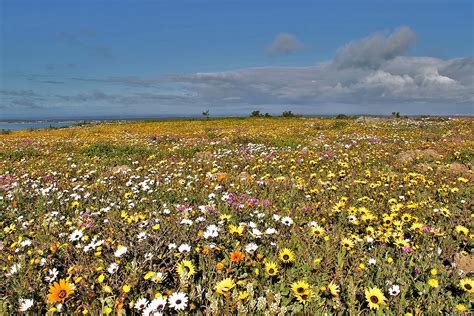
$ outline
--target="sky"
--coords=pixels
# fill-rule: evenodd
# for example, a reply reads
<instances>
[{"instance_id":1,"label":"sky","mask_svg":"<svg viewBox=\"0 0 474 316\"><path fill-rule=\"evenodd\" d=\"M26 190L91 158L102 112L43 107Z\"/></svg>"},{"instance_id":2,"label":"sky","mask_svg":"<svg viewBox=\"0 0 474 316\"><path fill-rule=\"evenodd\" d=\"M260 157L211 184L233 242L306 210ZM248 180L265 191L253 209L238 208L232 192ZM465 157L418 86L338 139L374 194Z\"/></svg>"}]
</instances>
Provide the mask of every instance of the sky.
<instances>
[{"instance_id":1,"label":"sky","mask_svg":"<svg viewBox=\"0 0 474 316\"><path fill-rule=\"evenodd\" d=\"M396 111L402 114L461 115L474 115L474 1L420 1L297 1L234 1L86 0L0 0L0 119L25 119L107 117L199 116L208 109L211 116L246 115L255 109L275 115L287 110L307 115L350 114L389 114Z\"/></svg>"}]
</instances>

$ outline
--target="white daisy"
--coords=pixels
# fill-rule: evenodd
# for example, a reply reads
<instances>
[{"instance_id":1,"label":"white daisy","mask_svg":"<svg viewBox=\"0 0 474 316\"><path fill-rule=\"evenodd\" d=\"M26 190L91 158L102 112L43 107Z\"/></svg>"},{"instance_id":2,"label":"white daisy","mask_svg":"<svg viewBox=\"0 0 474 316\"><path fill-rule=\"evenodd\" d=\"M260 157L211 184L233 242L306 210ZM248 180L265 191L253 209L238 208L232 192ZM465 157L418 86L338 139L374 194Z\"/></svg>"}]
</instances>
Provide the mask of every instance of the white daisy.
<instances>
[{"instance_id":1,"label":"white daisy","mask_svg":"<svg viewBox=\"0 0 474 316\"><path fill-rule=\"evenodd\" d=\"M185 293L181 292L175 292L177 293L173 293L168 299L168 300L170 307L177 311L182 310L183 310L187 307L187 303L188 299Z\"/></svg>"},{"instance_id":2,"label":"white daisy","mask_svg":"<svg viewBox=\"0 0 474 316\"><path fill-rule=\"evenodd\" d=\"M191 246L187 244L181 244L178 249L179 252L181 253L186 252L190 252L191 248Z\"/></svg>"},{"instance_id":3,"label":"white daisy","mask_svg":"<svg viewBox=\"0 0 474 316\"><path fill-rule=\"evenodd\" d=\"M145 308L142 312L142 316L162 316L163 314L161 312L157 311L154 309L149 305L149 306Z\"/></svg>"},{"instance_id":4,"label":"white daisy","mask_svg":"<svg viewBox=\"0 0 474 316\"><path fill-rule=\"evenodd\" d=\"M281 221L284 225L289 226L291 226L293 223L293 221L291 217L287 216L286 216L282 218Z\"/></svg>"},{"instance_id":5,"label":"white daisy","mask_svg":"<svg viewBox=\"0 0 474 316\"><path fill-rule=\"evenodd\" d=\"M54 269L49 269L48 273L50 274L46 277L45 278L46 281L50 283L54 281L57 277L59 272L56 268L52 268Z\"/></svg>"},{"instance_id":6,"label":"white daisy","mask_svg":"<svg viewBox=\"0 0 474 316\"><path fill-rule=\"evenodd\" d=\"M18 273L18 272L21 268L22 267L21 264L16 263L11 266L9 275L12 275Z\"/></svg>"},{"instance_id":7,"label":"white daisy","mask_svg":"<svg viewBox=\"0 0 474 316\"><path fill-rule=\"evenodd\" d=\"M400 290L399 285L394 285L390 288L389 289L389 294L392 296L397 296L400 292Z\"/></svg>"},{"instance_id":8,"label":"white daisy","mask_svg":"<svg viewBox=\"0 0 474 316\"><path fill-rule=\"evenodd\" d=\"M69 237L69 240L72 241L76 241L82 238L83 236L83 231L81 230L74 230Z\"/></svg>"},{"instance_id":9,"label":"white daisy","mask_svg":"<svg viewBox=\"0 0 474 316\"><path fill-rule=\"evenodd\" d=\"M114 254L116 258L117 257L120 257L127 252L127 247L124 246L120 246L120 244Z\"/></svg>"},{"instance_id":10,"label":"white daisy","mask_svg":"<svg viewBox=\"0 0 474 316\"><path fill-rule=\"evenodd\" d=\"M219 228L215 225L209 225L206 229L206 230L203 234L204 238L207 239L215 237L218 237Z\"/></svg>"},{"instance_id":11,"label":"white daisy","mask_svg":"<svg viewBox=\"0 0 474 316\"><path fill-rule=\"evenodd\" d=\"M351 214L351 215L348 216L348 218L349 222L353 223L358 220L357 219L357 218L356 216Z\"/></svg>"},{"instance_id":12,"label":"white daisy","mask_svg":"<svg viewBox=\"0 0 474 316\"><path fill-rule=\"evenodd\" d=\"M254 243L249 243L245 248L246 252L251 253L255 252L257 250L258 246Z\"/></svg>"},{"instance_id":13,"label":"white daisy","mask_svg":"<svg viewBox=\"0 0 474 316\"><path fill-rule=\"evenodd\" d=\"M34 303L33 299L20 299L19 302L20 307L19 307L18 311L23 312L24 312L31 308L34 304Z\"/></svg>"},{"instance_id":14,"label":"white daisy","mask_svg":"<svg viewBox=\"0 0 474 316\"><path fill-rule=\"evenodd\" d=\"M158 298L153 299L150 303L148 307L153 307L151 308L155 311L160 311L164 310L165 306L166 306L167 300L162 297L158 297Z\"/></svg>"},{"instance_id":15,"label":"white daisy","mask_svg":"<svg viewBox=\"0 0 474 316\"><path fill-rule=\"evenodd\" d=\"M149 301L145 298L142 298L140 299L135 303L134 308L137 310L143 310L148 305Z\"/></svg>"},{"instance_id":16,"label":"white daisy","mask_svg":"<svg viewBox=\"0 0 474 316\"><path fill-rule=\"evenodd\" d=\"M254 228L254 230L253 228L251 232L252 236L254 236L256 238L260 238L262 234L260 230L256 228Z\"/></svg>"},{"instance_id":17,"label":"white daisy","mask_svg":"<svg viewBox=\"0 0 474 316\"><path fill-rule=\"evenodd\" d=\"M21 242L21 246L24 247L28 246L32 244L31 240L27 239L25 239L25 240Z\"/></svg>"},{"instance_id":18,"label":"white daisy","mask_svg":"<svg viewBox=\"0 0 474 316\"><path fill-rule=\"evenodd\" d=\"M276 233L276 229L272 228L267 228L265 232L267 235L271 235Z\"/></svg>"},{"instance_id":19,"label":"white daisy","mask_svg":"<svg viewBox=\"0 0 474 316\"><path fill-rule=\"evenodd\" d=\"M188 219L181 219L183 220L179 223L190 226L193 224L193 221Z\"/></svg>"},{"instance_id":20,"label":"white daisy","mask_svg":"<svg viewBox=\"0 0 474 316\"><path fill-rule=\"evenodd\" d=\"M137 235L137 239L140 241L145 240L147 237L147 233L145 232L141 232Z\"/></svg>"},{"instance_id":21,"label":"white daisy","mask_svg":"<svg viewBox=\"0 0 474 316\"><path fill-rule=\"evenodd\" d=\"M119 267L116 263L111 263L107 269L107 271L111 274L112 274L116 273Z\"/></svg>"}]
</instances>

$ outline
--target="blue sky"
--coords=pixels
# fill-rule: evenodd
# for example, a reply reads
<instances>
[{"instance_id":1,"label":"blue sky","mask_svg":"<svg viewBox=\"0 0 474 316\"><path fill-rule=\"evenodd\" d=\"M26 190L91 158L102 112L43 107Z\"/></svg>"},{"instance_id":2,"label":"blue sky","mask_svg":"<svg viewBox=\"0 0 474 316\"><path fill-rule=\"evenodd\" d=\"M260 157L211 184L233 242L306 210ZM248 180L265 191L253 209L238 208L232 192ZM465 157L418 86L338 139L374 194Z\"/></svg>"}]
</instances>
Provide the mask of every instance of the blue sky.
<instances>
[{"instance_id":1,"label":"blue sky","mask_svg":"<svg viewBox=\"0 0 474 316\"><path fill-rule=\"evenodd\" d=\"M72 0L52 1L0 0L1 23L0 118L44 118L129 115L198 115L205 109L216 115L247 115L253 108L276 114L287 109L306 114L366 113L387 114L395 110L409 114L473 114L473 1L212 1Z\"/></svg>"}]
</instances>

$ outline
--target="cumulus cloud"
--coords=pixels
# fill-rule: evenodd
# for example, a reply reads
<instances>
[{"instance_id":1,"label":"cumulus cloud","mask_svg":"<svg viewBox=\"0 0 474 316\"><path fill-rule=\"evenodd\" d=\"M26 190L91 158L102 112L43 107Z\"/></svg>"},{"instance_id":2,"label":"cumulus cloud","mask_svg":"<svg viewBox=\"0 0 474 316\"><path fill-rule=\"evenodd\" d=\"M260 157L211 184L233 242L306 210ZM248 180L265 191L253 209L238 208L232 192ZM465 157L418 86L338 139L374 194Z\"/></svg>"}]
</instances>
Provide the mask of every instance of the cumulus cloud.
<instances>
[{"instance_id":1,"label":"cumulus cloud","mask_svg":"<svg viewBox=\"0 0 474 316\"><path fill-rule=\"evenodd\" d=\"M416 33L409 27L404 26L398 28L392 33L388 35L381 33L375 33L369 36L352 42L338 49L333 63L340 68L355 67L377 68L386 61L394 58L407 50L416 38Z\"/></svg>"},{"instance_id":2,"label":"cumulus cloud","mask_svg":"<svg viewBox=\"0 0 474 316\"><path fill-rule=\"evenodd\" d=\"M254 104L277 105L302 105L307 112L318 112L318 106L322 104L340 104L353 105L353 109L374 106L380 107L378 113L383 112L384 105L407 105L408 109L422 113L431 112L429 106L423 105L432 103L450 105L448 111L454 110L457 103L462 111L474 112L469 106L474 100L473 71L474 57L446 60L429 57L411 57L402 55L416 39L416 33L408 27L399 27L390 34L376 33L362 39L353 41L337 50L335 58L330 62L316 66L306 67L273 67L242 69L234 71L189 74L170 77L172 81L187 84L188 89L196 93L199 99L214 103ZM408 104L417 104L416 108L410 108Z\"/></svg>"},{"instance_id":3,"label":"cumulus cloud","mask_svg":"<svg viewBox=\"0 0 474 316\"><path fill-rule=\"evenodd\" d=\"M291 54L299 51L304 48L304 44L298 40L295 36L289 33L283 33L278 33L275 37L273 41L266 49L266 53L271 56L277 56L287 54Z\"/></svg>"}]
</instances>

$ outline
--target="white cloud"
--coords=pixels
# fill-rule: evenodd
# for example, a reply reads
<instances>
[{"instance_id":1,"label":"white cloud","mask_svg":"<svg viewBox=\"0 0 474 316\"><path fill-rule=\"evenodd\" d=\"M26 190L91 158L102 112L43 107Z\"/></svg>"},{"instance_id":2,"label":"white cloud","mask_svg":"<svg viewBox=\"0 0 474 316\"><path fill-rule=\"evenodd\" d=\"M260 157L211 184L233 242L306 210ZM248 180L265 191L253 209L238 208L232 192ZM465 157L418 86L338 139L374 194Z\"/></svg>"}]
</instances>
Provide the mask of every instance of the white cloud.
<instances>
[{"instance_id":1,"label":"white cloud","mask_svg":"<svg viewBox=\"0 0 474 316\"><path fill-rule=\"evenodd\" d=\"M429 57L411 57L402 55L416 38L416 34L408 27L399 27L392 33L387 35L376 33L362 39L354 41L338 50L334 59L329 62L309 67L279 67L251 68L222 72L188 74L171 77L172 81L186 84L189 90L195 92L199 99L211 103L218 103L234 97L234 103L276 105L305 105L308 112L318 112L317 105L338 103L358 105L415 104L419 112L430 112L429 108L419 108L429 103L450 105L452 111L458 103L463 112L473 100L474 89L472 77L474 62L474 57L446 60Z\"/></svg>"}]
</instances>

